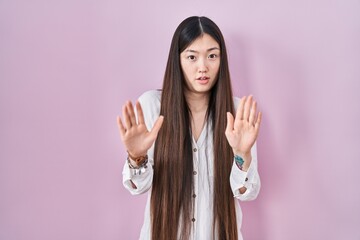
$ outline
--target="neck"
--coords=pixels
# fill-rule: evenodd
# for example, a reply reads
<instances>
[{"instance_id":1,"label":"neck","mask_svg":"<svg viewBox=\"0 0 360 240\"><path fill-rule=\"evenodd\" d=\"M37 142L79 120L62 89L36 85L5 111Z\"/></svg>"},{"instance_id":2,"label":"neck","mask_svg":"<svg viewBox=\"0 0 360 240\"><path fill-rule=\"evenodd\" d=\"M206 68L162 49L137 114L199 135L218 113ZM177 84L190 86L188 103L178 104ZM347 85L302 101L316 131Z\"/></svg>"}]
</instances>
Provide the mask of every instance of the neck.
<instances>
[{"instance_id":1,"label":"neck","mask_svg":"<svg viewBox=\"0 0 360 240\"><path fill-rule=\"evenodd\" d=\"M209 99L209 94L194 93L190 93L188 92L184 94L190 110L192 134L196 142L198 140L200 136L205 124L206 114L208 109Z\"/></svg>"},{"instance_id":2,"label":"neck","mask_svg":"<svg viewBox=\"0 0 360 240\"><path fill-rule=\"evenodd\" d=\"M189 92L185 93L186 100L190 109L192 113L197 113L202 112L207 110L209 101L209 93L187 93Z\"/></svg>"}]
</instances>

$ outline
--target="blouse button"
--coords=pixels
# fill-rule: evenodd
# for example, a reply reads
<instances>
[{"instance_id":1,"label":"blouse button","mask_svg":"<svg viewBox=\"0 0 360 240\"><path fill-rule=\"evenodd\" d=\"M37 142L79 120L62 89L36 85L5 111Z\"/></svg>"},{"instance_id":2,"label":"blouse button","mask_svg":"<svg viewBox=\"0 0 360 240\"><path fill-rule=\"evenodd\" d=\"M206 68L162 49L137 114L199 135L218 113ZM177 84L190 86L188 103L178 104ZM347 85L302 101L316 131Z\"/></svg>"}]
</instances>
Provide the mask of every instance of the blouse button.
<instances>
[{"instance_id":1,"label":"blouse button","mask_svg":"<svg viewBox=\"0 0 360 240\"><path fill-rule=\"evenodd\" d=\"M196 194L193 194L193 198L196 198Z\"/></svg>"},{"instance_id":2,"label":"blouse button","mask_svg":"<svg viewBox=\"0 0 360 240\"><path fill-rule=\"evenodd\" d=\"M196 175L198 173L195 171L193 171L193 175Z\"/></svg>"},{"instance_id":3,"label":"blouse button","mask_svg":"<svg viewBox=\"0 0 360 240\"><path fill-rule=\"evenodd\" d=\"M246 176L245 181L248 181L248 178Z\"/></svg>"},{"instance_id":4,"label":"blouse button","mask_svg":"<svg viewBox=\"0 0 360 240\"><path fill-rule=\"evenodd\" d=\"M192 222L195 222L195 218L192 218Z\"/></svg>"},{"instance_id":5,"label":"blouse button","mask_svg":"<svg viewBox=\"0 0 360 240\"><path fill-rule=\"evenodd\" d=\"M197 148L194 148L193 151L196 152L197 152Z\"/></svg>"}]
</instances>

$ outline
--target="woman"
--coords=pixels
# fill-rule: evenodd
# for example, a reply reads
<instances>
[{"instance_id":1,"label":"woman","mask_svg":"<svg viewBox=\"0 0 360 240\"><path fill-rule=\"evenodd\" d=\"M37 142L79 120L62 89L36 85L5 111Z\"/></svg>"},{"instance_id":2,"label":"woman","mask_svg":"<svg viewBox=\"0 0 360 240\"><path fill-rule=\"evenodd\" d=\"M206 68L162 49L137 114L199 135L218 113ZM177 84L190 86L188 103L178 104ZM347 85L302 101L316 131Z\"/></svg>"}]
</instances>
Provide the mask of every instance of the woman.
<instances>
[{"instance_id":1,"label":"woman","mask_svg":"<svg viewBox=\"0 0 360 240\"><path fill-rule=\"evenodd\" d=\"M158 240L181 239L242 239L240 230L242 218L240 206L236 199L251 200L257 197L260 187L260 181L257 169L256 148L255 144L261 120L261 113L257 111L257 105L252 96L239 99L233 98L224 39L220 30L214 22L205 17L189 17L182 22L175 31L172 41L164 78L162 91L150 91L143 94L136 103L137 119L131 102L127 102L122 108L123 122L118 116L118 123L121 139L128 152L127 162L124 167L123 176L124 186L133 194L141 194L151 189L146 206L144 223L139 239L154 239Z\"/></svg>"}]
</instances>

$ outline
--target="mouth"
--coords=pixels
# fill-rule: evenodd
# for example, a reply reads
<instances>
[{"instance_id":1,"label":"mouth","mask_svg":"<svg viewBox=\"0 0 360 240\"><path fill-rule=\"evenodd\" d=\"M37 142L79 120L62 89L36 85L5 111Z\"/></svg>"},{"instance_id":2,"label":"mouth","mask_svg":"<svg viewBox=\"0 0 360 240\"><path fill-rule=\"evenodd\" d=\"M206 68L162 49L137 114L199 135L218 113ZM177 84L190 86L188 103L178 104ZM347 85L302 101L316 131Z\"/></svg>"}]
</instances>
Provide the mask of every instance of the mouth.
<instances>
[{"instance_id":1,"label":"mouth","mask_svg":"<svg viewBox=\"0 0 360 240\"><path fill-rule=\"evenodd\" d=\"M201 84L202 85L204 85L208 83L210 78L211 77L206 76L203 76L196 78L197 82Z\"/></svg>"},{"instance_id":2,"label":"mouth","mask_svg":"<svg viewBox=\"0 0 360 240\"><path fill-rule=\"evenodd\" d=\"M204 81L204 80L208 80L211 78L207 76L202 76L195 79L197 80Z\"/></svg>"}]
</instances>

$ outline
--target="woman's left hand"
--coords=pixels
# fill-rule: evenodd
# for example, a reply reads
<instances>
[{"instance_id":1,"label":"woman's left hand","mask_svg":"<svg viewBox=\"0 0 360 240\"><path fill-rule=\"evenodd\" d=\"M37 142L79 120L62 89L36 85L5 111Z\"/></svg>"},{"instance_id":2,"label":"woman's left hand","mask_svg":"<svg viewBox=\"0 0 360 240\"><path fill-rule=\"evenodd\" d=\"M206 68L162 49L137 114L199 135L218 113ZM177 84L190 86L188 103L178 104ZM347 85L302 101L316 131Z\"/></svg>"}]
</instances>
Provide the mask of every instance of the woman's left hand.
<instances>
[{"instance_id":1,"label":"woman's left hand","mask_svg":"<svg viewBox=\"0 0 360 240\"><path fill-rule=\"evenodd\" d=\"M257 105L256 101L253 101L253 96L249 95L251 96L241 98L239 105L237 109L235 119L229 111L227 114L227 125L225 133L230 146L232 147L234 154L239 155L244 158L248 158L248 156L251 156L251 149L255 142L258 135L261 121L261 112L257 112Z\"/></svg>"}]
</instances>

